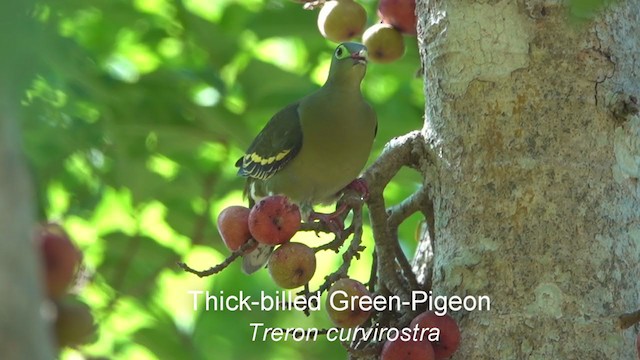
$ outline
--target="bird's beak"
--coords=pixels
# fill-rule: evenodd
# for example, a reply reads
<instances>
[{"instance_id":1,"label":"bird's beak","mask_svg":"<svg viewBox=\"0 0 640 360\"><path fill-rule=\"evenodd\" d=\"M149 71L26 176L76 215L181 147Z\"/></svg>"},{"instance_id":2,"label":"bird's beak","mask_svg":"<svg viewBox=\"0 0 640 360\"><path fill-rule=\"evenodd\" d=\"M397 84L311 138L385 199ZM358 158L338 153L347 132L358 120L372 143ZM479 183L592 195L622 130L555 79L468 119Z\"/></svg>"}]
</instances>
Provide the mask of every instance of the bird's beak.
<instances>
[{"instance_id":1,"label":"bird's beak","mask_svg":"<svg viewBox=\"0 0 640 360\"><path fill-rule=\"evenodd\" d=\"M366 49L362 49L359 51L351 54L351 57L354 61L354 65L357 64L361 64L366 65L368 61L368 56L367 51Z\"/></svg>"}]
</instances>

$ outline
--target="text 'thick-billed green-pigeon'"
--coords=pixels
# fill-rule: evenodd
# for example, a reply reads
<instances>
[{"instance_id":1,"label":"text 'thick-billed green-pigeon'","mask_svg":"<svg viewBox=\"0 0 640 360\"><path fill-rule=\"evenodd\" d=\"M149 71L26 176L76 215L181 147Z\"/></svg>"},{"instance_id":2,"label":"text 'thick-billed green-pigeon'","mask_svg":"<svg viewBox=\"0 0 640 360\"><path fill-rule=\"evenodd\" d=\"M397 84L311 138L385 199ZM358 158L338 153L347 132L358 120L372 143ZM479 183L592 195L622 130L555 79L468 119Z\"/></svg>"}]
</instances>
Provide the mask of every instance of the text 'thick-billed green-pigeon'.
<instances>
[{"instance_id":1,"label":"text 'thick-billed green-pigeon'","mask_svg":"<svg viewBox=\"0 0 640 360\"><path fill-rule=\"evenodd\" d=\"M247 190L253 201L269 195L284 195L298 204L304 213L311 211L314 204L325 204L335 201L340 192L360 174L368 158L377 129L376 114L360 93L360 84L366 72L367 60L367 49L363 44L349 42L338 45L333 55L327 81L320 89L287 106L274 115L254 140L244 155L236 164L239 168L238 174L247 177ZM268 259L271 247L259 248L244 256L243 271L251 273L261 268Z\"/></svg>"}]
</instances>

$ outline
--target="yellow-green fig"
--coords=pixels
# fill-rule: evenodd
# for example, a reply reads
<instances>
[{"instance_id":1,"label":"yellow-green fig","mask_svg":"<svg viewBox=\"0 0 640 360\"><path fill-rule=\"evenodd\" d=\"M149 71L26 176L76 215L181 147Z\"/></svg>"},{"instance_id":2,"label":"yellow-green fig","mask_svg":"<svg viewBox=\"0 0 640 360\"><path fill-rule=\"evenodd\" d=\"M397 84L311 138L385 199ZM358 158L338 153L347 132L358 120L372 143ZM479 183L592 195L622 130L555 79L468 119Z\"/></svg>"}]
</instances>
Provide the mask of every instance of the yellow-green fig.
<instances>
[{"instance_id":1,"label":"yellow-green fig","mask_svg":"<svg viewBox=\"0 0 640 360\"><path fill-rule=\"evenodd\" d=\"M401 33L391 25L380 23L372 26L365 31L363 35L363 43L368 49L370 59L375 62L382 63L388 63L397 60L403 56L405 49L403 38Z\"/></svg>"},{"instance_id":2,"label":"yellow-green fig","mask_svg":"<svg viewBox=\"0 0 640 360\"><path fill-rule=\"evenodd\" d=\"M291 289L299 287L307 283L314 275L316 268L316 260L314 250L304 244L296 242L288 242L278 247L271 255L268 264L269 273L276 284L285 289Z\"/></svg>"},{"instance_id":3,"label":"yellow-green fig","mask_svg":"<svg viewBox=\"0 0 640 360\"><path fill-rule=\"evenodd\" d=\"M352 0L330 0L325 3L319 13L317 23L319 30L324 37L335 42L341 42L349 40L361 33L364 29L367 17L365 9L359 4Z\"/></svg>"}]
</instances>

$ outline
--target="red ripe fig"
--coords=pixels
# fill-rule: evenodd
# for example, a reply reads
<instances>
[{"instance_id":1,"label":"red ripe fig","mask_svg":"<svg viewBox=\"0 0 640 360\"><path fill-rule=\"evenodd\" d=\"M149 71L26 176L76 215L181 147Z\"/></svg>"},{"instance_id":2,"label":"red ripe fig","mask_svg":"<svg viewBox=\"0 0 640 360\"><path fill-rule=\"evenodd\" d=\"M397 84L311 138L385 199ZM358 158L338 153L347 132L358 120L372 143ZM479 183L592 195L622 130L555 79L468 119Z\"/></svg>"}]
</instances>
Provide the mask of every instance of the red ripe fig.
<instances>
[{"instance_id":1,"label":"red ripe fig","mask_svg":"<svg viewBox=\"0 0 640 360\"><path fill-rule=\"evenodd\" d=\"M284 243L290 240L300 227L301 221L301 215L298 206L290 202L287 197L279 195L264 198L254 205L249 214L249 230L254 239L259 242L268 245L276 245Z\"/></svg>"},{"instance_id":2,"label":"red ripe fig","mask_svg":"<svg viewBox=\"0 0 640 360\"><path fill-rule=\"evenodd\" d=\"M455 320L449 315L438 316L433 312L424 312L412 320L410 327L414 328L417 324L419 328L438 328L440 332L439 342L431 342L434 350L436 360L447 359L458 349L461 338L460 330Z\"/></svg>"},{"instance_id":3,"label":"red ripe fig","mask_svg":"<svg viewBox=\"0 0 640 360\"><path fill-rule=\"evenodd\" d=\"M359 298L372 296L365 286L359 281L347 278L342 278L334 283L330 288L326 300L326 310L332 322L337 326L345 328L350 328L358 326L365 322L371 316L371 309L363 309L359 304Z\"/></svg>"},{"instance_id":4,"label":"red ripe fig","mask_svg":"<svg viewBox=\"0 0 640 360\"><path fill-rule=\"evenodd\" d=\"M403 33L409 35L416 35L417 31L416 27L417 23L417 19L415 13L415 0L380 0L377 12L381 20L385 23L393 26Z\"/></svg>"},{"instance_id":5,"label":"red ripe fig","mask_svg":"<svg viewBox=\"0 0 640 360\"><path fill-rule=\"evenodd\" d=\"M47 295L53 299L58 299L64 295L73 281L82 257L78 249L74 245L65 231L59 224L49 223L40 227L36 236L36 242L41 252L44 264L46 291Z\"/></svg>"},{"instance_id":6,"label":"red ripe fig","mask_svg":"<svg viewBox=\"0 0 640 360\"><path fill-rule=\"evenodd\" d=\"M94 320L89 307L85 304L74 299L65 299L56 303L57 309L57 316L54 325L54 333L59 347L73 346L85 344L91 341L96 331Z\"/></svg>"},{"instance_id":7,"label":"red ripe fig","mask_svg":"<svg viewBox=\"0 0 640 360\"><path fill-rule=\"evenodd\" d=\"M432 360L436 359L432 345L426 340L422 341L411 339L404 341L400 338L399 338L394 341L386 341L383 347L380 358L382 360Z\"/></svg>"},{"instance_id":8,"label":"red ripe fig","mask_svg":"<svg viewBox=\"0 0 640 360\"><path fill-rule=\"evenodd\" d=\"M251 234L249 230L249 217L250 209L243 206L237 206L230 206L221 211L218 216L217 223L219 233L222 239L229 250L234 251L238 250L244 244L252 238ZM250 252L256 247L254 247L244 252L246 253Z\"/></svg>"}]
</instances>

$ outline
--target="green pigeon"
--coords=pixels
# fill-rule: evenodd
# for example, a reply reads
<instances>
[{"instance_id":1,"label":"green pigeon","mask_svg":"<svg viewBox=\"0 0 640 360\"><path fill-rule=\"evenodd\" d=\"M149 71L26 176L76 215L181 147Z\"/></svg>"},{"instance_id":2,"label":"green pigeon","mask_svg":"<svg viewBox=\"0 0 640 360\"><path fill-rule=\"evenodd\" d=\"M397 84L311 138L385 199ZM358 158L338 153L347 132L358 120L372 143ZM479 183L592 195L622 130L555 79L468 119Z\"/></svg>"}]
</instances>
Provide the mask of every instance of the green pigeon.
<instances>
[{"instance_id":1,"label":"green pigeon","mask_svg":"<svg viewBox=\"0 0 640 360\"><path fill-rule=\"evenodd\" d=\"M314 204L329 204L335 201L343 189L358 177L367 162L377 130L377 118L373 109L364 99L360 89L367 65L367 48L360 43L346 42L338 45L333 54L328 77L324 85L316 91L285 107L274 115L252 142L244 156L237 161L238 174L247 178L247 191L251 204L263 197L271 195L283 195L299 205L305 218L309 218ZM256 250L243 256L243 270L249 274L263 267L273 247L261 244Z\"/></svg>"}]
</instances>

